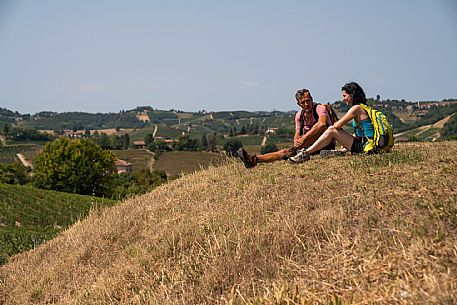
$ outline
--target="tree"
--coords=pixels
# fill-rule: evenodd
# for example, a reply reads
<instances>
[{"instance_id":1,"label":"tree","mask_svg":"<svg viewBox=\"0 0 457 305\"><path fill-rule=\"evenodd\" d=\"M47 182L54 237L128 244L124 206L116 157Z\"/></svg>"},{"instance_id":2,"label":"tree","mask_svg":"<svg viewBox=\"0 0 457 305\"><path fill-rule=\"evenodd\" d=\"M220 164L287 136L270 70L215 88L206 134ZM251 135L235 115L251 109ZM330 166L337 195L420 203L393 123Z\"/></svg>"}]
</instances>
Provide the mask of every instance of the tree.
<instances>
[{"instance_id":1,"label":"tree","mask_svg":"<svg viewBox=\"0 0 457 305\"><path fill-rule=\"evenodd\" d=\"M64 137L62 137L46 145L43 150L35 159L35 166L33 180L33 184L39 188L72 193L101 196L109 193L111 177L115 174L115 168L114 164L115 158L111 152L105 151L98 145L89 140L85 139L72 140Z\"/></svg>"},{"instance_id":2,"label":"tree","mask_svg":"<svg viewBox=\"0 0 457 305\"><path fill-rule=\"evenodd\" d=\"M196 151L200 149L199 144L197 139L193 139L191 138L187 135L183 135L178 138L179 141L177 145L176 144L176 149L182 151Z\"/></svg>"},{"instance_id":3,"label":"tree","mask_svg":"<svg viewBox=\"0 0 457 305\"><path fill-rule=\"evenodd\" d=\"M130 138L128 134L126 133L124 133L124 134L120 136L122 145L123 150L124 149L128 149L130 145Z\"/></svg>"},{"instance_id":4,"label":"tree","mask_svg":"<svg viewBox=\"0 0 457 305\"><path fill-rule=\"evenodd\" d=\"M8 125L9 124L5 124L3 128L3 133L5 136L9 134L7 133L9 133L10 129Z\"/></svg>"},{"instance_id":5,"label":"tree","mask_svg":"<svg viewBox=\"0 0 457 305\"><path fill-rule=\"evenodd\" d=\"M209 147L208 139L207 138L206 134L203 134L200 143L201 141L200 145L202 150L207 151Z\"/></svg>"},{"instance_id":6,"label":"tree","mask_svg":"<svg viewBox=\"0 0 457 305\"><path fill-rule=\"evenodd\" d=\"M145 144L147 146L148 146L152 143L154 142L154 138L152 133L147 133L144 138Z\"/></svg>"},{"instance_id":7,"label":"tree","mask_svg":"<svg viewBox=\"0 0 457 305\"><path fill-rule=\"evenodd\" d=\"M224 149L229 156L236 156L236 153L239 148L243 147L243 145L241 141L237 139L230 139L223 145Z\"/></svg>"},{"instance_id":8,"label":"tree","mask_svg":"<svg viewBox=\"0 0 457 305\"><path fill-rule=\"evenodd\" d=\"M214 151L212 152L216 151L217 145L217 135L216 133L212 133L214 134L210 137L208 145L208 150L210 151Z\"/></svg>"},{"instance_id":9,"label":"tree","mask_svg":"<svg viewBox=\"0 0 457 305\"><path fill-rule=\"evenodd\" d=\"M0 164L0 183L15 184L25 184L28 182L28 178L27 173L28 175L29 168L27 168L20 163L19 162L15 162L11 164Z\"/></svg>"}]
</instances>

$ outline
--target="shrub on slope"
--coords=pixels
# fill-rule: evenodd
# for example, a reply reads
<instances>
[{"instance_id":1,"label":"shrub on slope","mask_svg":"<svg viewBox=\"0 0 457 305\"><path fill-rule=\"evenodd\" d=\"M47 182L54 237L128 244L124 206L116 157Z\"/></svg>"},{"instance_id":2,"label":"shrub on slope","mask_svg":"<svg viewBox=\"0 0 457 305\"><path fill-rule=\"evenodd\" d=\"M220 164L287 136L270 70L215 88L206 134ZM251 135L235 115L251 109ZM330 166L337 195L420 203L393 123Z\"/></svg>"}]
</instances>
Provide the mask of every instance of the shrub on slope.
<instances>
[{"instance_id":1,"label":"shrub on slope","mask_svg":"<svg viewBox=\"0 0 457 305\"><path fill-rule=\"evenodd\" d=\"M457 220L455 177L457 143L444 142L432 144L397 145L391 154L368 156L351 156L326 160L317 157L304 164L292 165L282 162L257 166L249 171L239 162L232 160L226 165L199 172L168 183L145 195L133 198L111 209L95 213L39 248L16 257L0 269L0 304L43 304L48 303L71 304L280 304L291 303L304 304L338 302L368 304L418 303L439 304L457 302L457 256L456 252Z\"/></svg>"}]
</instances>

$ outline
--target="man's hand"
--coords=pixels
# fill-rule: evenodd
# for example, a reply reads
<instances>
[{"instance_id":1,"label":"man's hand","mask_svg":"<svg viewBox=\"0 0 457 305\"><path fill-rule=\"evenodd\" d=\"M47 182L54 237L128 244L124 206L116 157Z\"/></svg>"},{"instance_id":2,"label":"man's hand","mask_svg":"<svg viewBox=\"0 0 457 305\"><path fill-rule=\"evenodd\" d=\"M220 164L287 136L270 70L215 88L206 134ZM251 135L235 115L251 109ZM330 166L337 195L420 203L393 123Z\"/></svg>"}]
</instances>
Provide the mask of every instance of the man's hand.
<instances>
[{"instance_id":1,"label":"man's hand","mask_svg":"<svg viewBox=\"0 0 457 305\"><path fill-rule=\"evenodd\" d=\"M296 147L300 147L302 145L303 141L302 142L303 137L300 137L294 140L294 146Z\"/></svg>"}]
</instances>

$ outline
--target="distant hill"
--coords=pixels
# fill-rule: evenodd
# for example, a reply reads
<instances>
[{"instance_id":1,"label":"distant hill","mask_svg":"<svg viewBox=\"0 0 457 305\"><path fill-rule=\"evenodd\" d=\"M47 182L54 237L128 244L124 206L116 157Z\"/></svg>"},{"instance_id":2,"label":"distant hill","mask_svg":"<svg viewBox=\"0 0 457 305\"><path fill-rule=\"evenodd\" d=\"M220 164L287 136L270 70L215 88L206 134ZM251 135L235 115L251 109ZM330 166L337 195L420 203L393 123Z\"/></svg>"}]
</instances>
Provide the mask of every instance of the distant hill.
<instances>
[{"instance_id":1,"label":"distant hill","mask_svg":"<svg viewBox=\"0 0 457 305\"><path fill-rule=\"evenodd\" d=\"M63 193L52 191L47 191L26 186L0 184L0 264L4 263L8 257L26 250L36 247L42 243L53 238L60 232L64 230L74 223L82 219L88 215L91 209L95 210L100 207L112 206L115 201L94 197Z\"/></svg>"},{"instance_id":2,"label":"distant hill","mask_svg":"<svg viewBox=\"0 0 457 305\"><path fill-rule=\"evenodd\" d=\"M5 125L9 125L19 121L28 119L31 115L22 115L16 111L17 112L14 112L5 108L0 108L0 126L2 129Z\"/></svg>"},{"instance_id":3,"label":"distant hill","mask_svg":"<svg viewBox=\"0 0 457 305\"><path fill-rule=\"evenodd\" d=\"M279 111L261 111L251 112L247 111L193 112L185 112L177 110L163 110L155 109L149 106L144 106L129 110L123 110L116 113L54 112L42 112L31 115L23 115L4 109L0 110L0 121L3 117L4 122L12 127L36 130L50 133L54 131L61 134L66 130L75 130L82 134L90 130L92 134L96 131L115 130L132 134L145 134L141 130L151 131L158 126L157 136L175 139L184 133L199 139L204 133L208 135L214 133L228 135L239 132L242 128L249 131L258 130L259 134L263 134L268 128L280 128L285 135L293 136L294 130L294 111L283 112ZM385 113L397 133L432 124L452 114L457 112L457 100L450 99L439 102L425 102L413 103L395 100L380 100L368 99L368 104ZM340 101L332 104L340 117L348 110L348 106Z\"/></svg>"},{"instance_id":4,"label":"distant hill","mask_svg":"<svg viewBox=\"0 0 457 305\"><path fill-rule=\"evenodd\" d=\"M457 196L455 176L457 142L397 144L390 154L323 159L317 156L304 164L294 165L283 162L264 164L248 170L237 160L175 180L159 187L149 194L132 198L112 208L95 213L34 250L14 257L0 268L0 304L274 304L456 304L457 244Z\"/></svg>"}]
</instances>

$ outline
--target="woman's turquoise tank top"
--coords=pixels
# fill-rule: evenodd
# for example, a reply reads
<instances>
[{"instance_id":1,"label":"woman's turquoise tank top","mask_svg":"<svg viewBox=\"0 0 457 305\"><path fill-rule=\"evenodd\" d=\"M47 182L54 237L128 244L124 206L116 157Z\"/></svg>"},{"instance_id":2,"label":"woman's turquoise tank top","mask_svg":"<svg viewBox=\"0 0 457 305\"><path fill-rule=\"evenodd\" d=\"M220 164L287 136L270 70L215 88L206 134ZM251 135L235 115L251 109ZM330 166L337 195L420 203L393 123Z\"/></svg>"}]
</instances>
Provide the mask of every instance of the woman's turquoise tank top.
<instances>
[{"instance_id":1,"label":"woman's turquoise tank top","mask_svg":"<svg viewBox=\"0 0 457 305\"><path fill-rule=\"evenodd\" d=\"M374 135L374 130L373 125L370 119L369 118L367 119L362 121L358 121L359 125L360 124L364 131L364 134L367 138L372 139L373 139ZM357 137L362 137L362 132L357 126L354 121L353 119L352 121L352 125L354 129L354 131Z\"/></svg>"}]
</instances>

